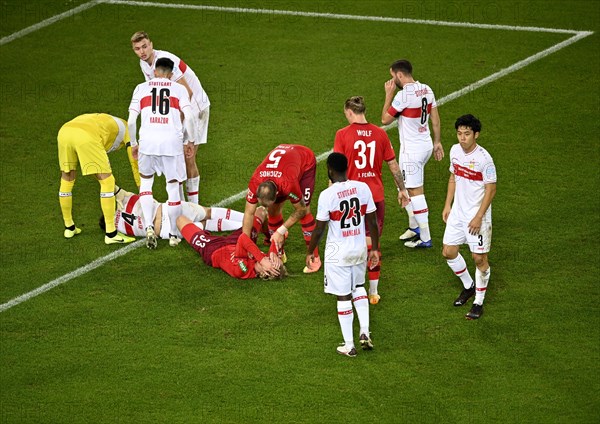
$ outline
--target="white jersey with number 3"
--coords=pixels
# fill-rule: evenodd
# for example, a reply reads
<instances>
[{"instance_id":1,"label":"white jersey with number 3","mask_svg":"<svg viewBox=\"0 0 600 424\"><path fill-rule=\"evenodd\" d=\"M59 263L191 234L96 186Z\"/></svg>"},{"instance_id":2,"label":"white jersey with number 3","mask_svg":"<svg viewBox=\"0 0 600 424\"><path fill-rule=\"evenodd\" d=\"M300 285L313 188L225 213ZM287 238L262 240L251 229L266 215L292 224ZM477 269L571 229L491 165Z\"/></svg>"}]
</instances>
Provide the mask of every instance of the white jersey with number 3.
<instances>
[{"instance_id":1,"label":"white jersey with number 3","mask_svg":"<svg viewBox=\"0 0 600 424\"><path fill-rule=\"evenodd\" d=\"M328 232L325 253L325 263L333 264L339 266L351 266L365 262L367 258L365 223L365 214L375 212L376 209L370 189L365 183L352 180L334 183L320 194L318 202L318 210L316 219L320 221L328 221Z\"/></svg>"},{"instance_id":2,"label":"white jersey with number 3","mask_svg":"<svg viewBox=\"0 0 600 424\"><path fill-rule=\"evenodd\" d=\"M454 174L456 186L455 190L454 201L452 207L451 214L463 222L470 222L479 210L485 194L485 184L496 183L497 178L496 173L496 169L492 158L485 148L477 145L473 151L466 153L459 144L454 144L450 151L450 172ZM483 217L486 222L491 222L491 204Z\"/></svg>"},{"instance_id":3,"label":"white jersey with number 3","mask_svg":"<svg viewBox=\"0 0 600 424\"><path fill-rule=\"evenodd\" d=\"M402 90L397 93L392 102L391 106L388 110L388 114L392 115L398 119L398 126L401 149L399 153L415 153L424 152L432 149L433 145L428 124L431 110L437 106L434 94L431 88L428 85L417 82L405 84Z\"/></svg>"},{"instance_id":4,"label":"white jersey with number 3","mask_svg":"<svg viewBox=\"0 0 600 424\"><path fill-rule=\"evenodd\" d=\"M183 154L183 127L181 112L186 108L191 108L187 90L181 85L165 78L156 78L147 82L138 85L134 91L129 110L141 114L141 126L139 132L139 152L146 155L167 156L175 156Z\"/></svg>"}]
</instances>

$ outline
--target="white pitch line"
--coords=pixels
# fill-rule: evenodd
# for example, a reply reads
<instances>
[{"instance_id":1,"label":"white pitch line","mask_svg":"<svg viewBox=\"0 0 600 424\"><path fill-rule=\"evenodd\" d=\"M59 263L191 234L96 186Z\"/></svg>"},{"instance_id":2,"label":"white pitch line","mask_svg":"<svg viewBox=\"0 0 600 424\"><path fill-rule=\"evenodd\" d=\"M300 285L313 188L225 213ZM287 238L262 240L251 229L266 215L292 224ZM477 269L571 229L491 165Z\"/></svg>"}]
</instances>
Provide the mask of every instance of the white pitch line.
<instances>
[{"instance_id":1,"label":"white pitch line","mask_svg":"<svg viewBox=\"0 0 600 424\"><path fill-rule=\"evenodd\" d=\"M30 26L0 39L0 46L4 45L24 36L50 25L65 18L71 17L98 4L104 2L101 0L93 0L88 2L62 13L58 14L36 24Z\"/></svg>"},{"instance_id":2,"label":"white pitch line","mask_svg":"<svg viewBox=\"0 0 600 424\"><path fill-rule=\"evenodd\" d=\"M228 7L202 5L180 4L161 3L141 1L123 0L106 0L105 3L119 5L182 9L215 11L229 13L240 13L295 16L317 18L370 21L413 24L417 24L486 29L538 32L569 34L576 34L581 31L567 29L549 28L540 27L487 24L480 24L464 22L458 22L414 19L390 17L378 16L368 16L328 13L310 12L286 10L264 9Z\"/></svg>"},{"instance_id":3,"label":"white pitch line","mask_svg":"<svg viewBox=\"0 0 600 424\"><path fill-rule=\"evenodd\" d=\"M522 68L578 41L594 33L587 31L555 30L539 28L535 30L550 30L545 32L575 33L576 35L566 40L548 48L491 75L452 93L438 100L439 105L449 102ZM0 313L32 298L41 294L97 268L112 260L124 255L144 244L144 240L139 240L126 247L98 259L78 269L0 305ZM302 16L323 17L333 17L339 19L355 19L360 17L352 15L342 15L318 14L302 12L294 13L290 11L268 11L272 12L291 12L288 14L297 14ZM243 198L247 190L243 190L213 205L217 207L226 206ZM54 17L0 40L3 41L7 38L15 36L21 32L28 31L14 38L15 39L55 22L60 19L54 20L44 25L40 25L61 15ZM266 13L257 11L267 11L263 9L249 9L223 8L203 6L195 6L190 8L198 9L221 10L230 12L235 10L238 14L242 10L250 10L254 13ZM156 6L155 3L110 0L106 3ZM103 1L92 1L62 14L64 18L70 13L89 4L82 11ZM329 155L332 149L317 155L318 164ZM504 26L486 26L486 28L501 29L509 29ZM527 31L531 31L530 27L509 27ZM397 124L396 122L382 128L387 130ZM166 5L162 7L187 6L185 5ZM437 21L423 21L420 23L431 22L439 22ZM400 23L412 20L399 20Z\"/></svg>"},{"instance_id":4,"label":"white pitch line","mask_svg":"<svg viewBox=\"0 0 600 424\"><path fill-rule=\"evenodd\" d=\"M43 293L82 275L99 267L110 261L126 254L144 244L146 240L140 240L125 247L93 261L88 264L58 278L18 297L14 298L7 302L0 305L0 312L2 312Z\"/></svg>"}]
</instances>

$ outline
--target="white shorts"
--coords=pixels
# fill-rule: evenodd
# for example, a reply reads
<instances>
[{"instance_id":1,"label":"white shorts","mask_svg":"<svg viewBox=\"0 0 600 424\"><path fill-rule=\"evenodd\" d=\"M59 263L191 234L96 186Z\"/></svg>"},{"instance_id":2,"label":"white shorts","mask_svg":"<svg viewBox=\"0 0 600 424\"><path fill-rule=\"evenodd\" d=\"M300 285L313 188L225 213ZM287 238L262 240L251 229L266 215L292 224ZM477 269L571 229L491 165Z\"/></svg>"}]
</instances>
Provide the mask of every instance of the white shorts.
<instances>
[{"instance_id":1,"label":"white shorts","mask_svg":"<svg viewBox=\"0 0 600 424\"><path fill-rule=\"evenodd\" d=\"M193 108L193 113L197 132L194 138L194 145L205 144L207 143L207 138L209 119L209 112L210 106L201 111L196 110L198 109ZM184 128L184 140L189 141L190 137L189 138L187 132Z\"/></svg>"},{"instance_id":2,"label":"white shorts","mask_svg":"<svg viewBox=\"0 0 600 424\"><path fill-rule=\"evenodd\" d=\"M424 185L424 170L425 166L432 154L432 149L424 152L412 153L399 153L399 165L402 171L403 176L406 188L417 188Z\"/></svg>"},{"instance_id":3,"label":"white shorts","mask_svg":"<svg viewBox=\"0 0 600 424\"><path fill-rule=\"evenodd\" d=\"M164 156L146 155L139 152L138 165L140 174L148 176L156 174L156 175L160 176L164 174L167 182L174 180L181 182L185 181L187 179L186 166L183 154L176 156Z\"/></svg>"},{"instance_id":4,"label":"white shorts","mask_svg":"<svg viewBox=\"0 0 600 424\"><path fill-rule=\"evenodd\" d=\"M491 247L492 231L492 225L491 221L482 221L482 226L478 235L473 235L469 233L468 226L469 222L464 222L454 218L454 214L450 214L446 226L443 238L443 244L455 246L464 244L468 244L471 252L478 254L488 253Z\"/></svg>"},{"instance_id":5,"label":"white shorts","mask_svg":"<svg viewBox=\"0 0 600 424\"><path fill-rule=\"evenodd\" d=\"M204 229L200 222L206 217L206 213L203 207L199 205L182 201L181 206L182 204L181 214L190 220L201 229ZM162 211L161 222L160 239L169 239L170 222L167 210L167 203L162 203ZM178 228L176 228L171 233L176 235L180 238L183 238Z\"/></svg>"},{"instance_id":6,"label":"white shorts","mask_svg":"<svg viewBox=\"0 0 600 424\"><path fill-rule=\"evenodd\" d=\"M357 287L365 284L366 262L357 265L349 266L339 266L325 262L324 271L324 292L330 294L341 296L349 295Z\"/></svg>"}]
</instances>

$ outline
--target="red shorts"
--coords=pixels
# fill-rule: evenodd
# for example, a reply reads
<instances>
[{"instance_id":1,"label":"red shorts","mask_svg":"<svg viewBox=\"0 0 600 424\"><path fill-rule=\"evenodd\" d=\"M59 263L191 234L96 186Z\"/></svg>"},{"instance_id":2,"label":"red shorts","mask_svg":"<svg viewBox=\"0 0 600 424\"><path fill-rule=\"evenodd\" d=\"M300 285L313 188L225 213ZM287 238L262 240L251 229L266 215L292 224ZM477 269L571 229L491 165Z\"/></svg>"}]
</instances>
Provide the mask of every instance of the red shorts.
<instances>
[{"instance_id":1,"label":"red shorts","mask_svg":"<svg viewBox=\"0 0 600 424\"><path fill-rule=\"evenodd\" d=\"M385 209L385 200L379 202L375 202L376 210L377 224L379 232L379 233L380 238L383 230L384 223ZM369 227L365 225L366 229L366 236L370 238L370 232L368 228Z\"/></svg>"},{"instance_id":2,"label":"red shorts","mask_svg":"<svg viewBox=\"0 0 600 424\"><path fill-rule=\"evenodd\" d=\"M312 197L314 190L316 175L316 161L310 168L301 175L299 183L302 195L302 198L306 206L310 205ZM283 197L277 197L275 203L279 204L283 202L288 199L288 195Z\"/></svg>"}]
</instances>

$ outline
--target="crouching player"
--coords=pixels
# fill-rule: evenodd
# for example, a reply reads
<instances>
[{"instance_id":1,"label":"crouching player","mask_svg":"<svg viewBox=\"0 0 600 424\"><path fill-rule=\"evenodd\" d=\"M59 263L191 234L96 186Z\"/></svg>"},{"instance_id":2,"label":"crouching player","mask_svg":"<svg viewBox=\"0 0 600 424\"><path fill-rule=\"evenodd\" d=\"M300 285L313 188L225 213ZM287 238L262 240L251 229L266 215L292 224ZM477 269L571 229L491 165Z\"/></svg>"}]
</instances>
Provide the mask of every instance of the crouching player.
<instances>
[{"instance_id":1,"label":"crouching player","mask_svg":"<svg viewBox=\"0 0 600 424\"><path fill-rule=\"evenodd\" d=\"M477 144L481 129L481 122L472 115L463 115L456 120L455 127L459 143L454 145L450 151L450 175L445 205L443 212L443 219L446 224L443 240L443 255L452 271L460 278L464 288L458 297L454 302L454 306L462 306L475 294L475 299L471 309L466 315L466 319L479 319L483 313L483 303L490 275L490 267L488 261L488 254L491 245L492 229L491 204L496 192L496 169L492 158L486 150ZM465 243L469 245L476 268L474 284L464 259L459 252L459 246Z\"/></svg>"},{"instance_id":2,"label":"crouching player","mask_svg":"<svg viewBox=\"0 0 600 424\"><path fill-rule=\"evenodd\" d=\"M285 268L276 253L264 254L256 244L257 237L262 228L267 213L264 208L259 208L255 211L253 226L249 237L240 229L226 236L213 235L209 232L200 228L201 224L193 222L185 216L179 216L177 220L177 226L183 237L200 255L205 263L210 266L221 269L234 278L243 279L249 279L257 277L269 280L277 278L282 278L287 275Z\"/></svg>"}]
</instances>

